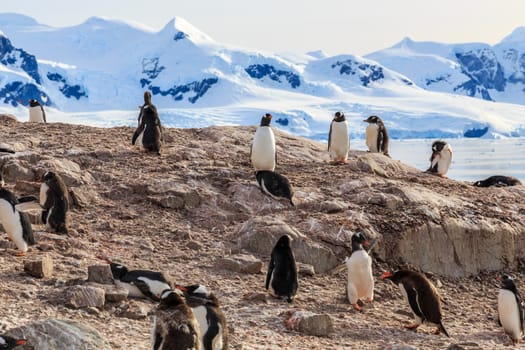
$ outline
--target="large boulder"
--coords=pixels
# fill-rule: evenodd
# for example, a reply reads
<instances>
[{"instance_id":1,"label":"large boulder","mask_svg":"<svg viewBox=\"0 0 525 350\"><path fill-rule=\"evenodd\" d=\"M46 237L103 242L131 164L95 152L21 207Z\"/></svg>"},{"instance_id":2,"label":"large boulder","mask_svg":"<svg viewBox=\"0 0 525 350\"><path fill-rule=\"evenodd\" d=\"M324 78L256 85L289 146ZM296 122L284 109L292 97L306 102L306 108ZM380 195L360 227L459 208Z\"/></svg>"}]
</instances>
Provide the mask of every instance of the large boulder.
<instances>
[{"instance_id":1,"label":"large boulder","mask_svg":"<svg viewBox=\"0 0 525 350\"><path fill-rule=\"evenodd\" d=\"M7 334L14 337L27 339L27 344L16 349L22 350L70 350L74 349L93 350L109 350L111 348L107 341L94 329L84 324L69 320L49 319L39 321L14 329L8 331Z\"/></svg>"}]
</instances>

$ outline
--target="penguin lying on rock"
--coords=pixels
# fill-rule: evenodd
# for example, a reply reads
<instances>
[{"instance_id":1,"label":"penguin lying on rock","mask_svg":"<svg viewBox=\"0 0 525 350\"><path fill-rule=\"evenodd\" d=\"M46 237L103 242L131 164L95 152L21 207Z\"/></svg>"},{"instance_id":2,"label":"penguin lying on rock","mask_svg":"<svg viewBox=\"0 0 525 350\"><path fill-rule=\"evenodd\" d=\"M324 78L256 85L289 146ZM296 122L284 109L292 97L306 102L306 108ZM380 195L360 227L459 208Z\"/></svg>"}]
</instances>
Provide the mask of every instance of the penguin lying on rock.
<instances>
[{"instance_id":1,"label":"penguin lying on rock","mask_svg":"<svg viewBox=\"0 0 525 350\"><path fill-rule=\"evenodd\" d=\"M260 171L256 171L255 175L262 192L268 195L273 198L278 200L282 198L288 199L291 205L294 206L293 199L292 201L293 194L293 190L291 185L286 177L273 171L264 170Z\"/></svg>"},{"instance_id":2,"label":"penguin lying on rock","mask_svg":"<svg viewBox=\"0 0 525 350\"><path fill-rule=\"evenodd\" d=\"M111 271L116 285L129 291L128 295L132 297L143 298L149 298L155 301L159 301L163 292L171 290L173 289L163 273L147 270L128 270L125 266L106 260L110 265Z\"/></svg>"},{"instance_id":3,"label":"penguin lying on rock","mask_svg":"<svg viewBox=\"0 0 525 350\"><path fill-rule=\"evenodd\" d=\"M12 240L16 245L19 251L16 256L24 256L28 249L28 246L35 245L36 243L29 217L26 213L19 211L16 207L18 201L15 195L5 188L0 188L0 220L10 240Z\"/></svg>"},{"instance_id":4,"label":"penguin lying on rock","mask_svg":"<svg viewBox=\"0 0 525 350\"><path fill-rule=\"evenodd\" d=\"M4 335L0 335L0 350L10 350L22 345L25 345L28 341L24 339L16 339L12 337Z\"/></svg>"},{"instance_id":5,"label":"penguin lying on rock","mask_svg":"<svg viewBox=\"0 0 525 350\"><path fill-rule=\"evenodd\" d=\"M404 327L410 329L416 329L425 321L438 327L434 334L439 334L441 330L448 338L449 335L442 323L442 319L441 298L437 290L430 280L429 280L422 274L417 272L405 270L400 270L394 273L386 272L382 274L381 279L389 279L400 288L402 293L405 297L414 315L416 322Z\"/></svg>"},{"instance_id":6,"label":"penguin lying on rock","mask_svg":"<svg viewBox=\"0 0 525 350\"><path fill-rule=\"evenodd\" d=\"M519 292L512 278L505 274L497 279L502 282L498 297L498 319L500 326L502 326L506 334L508 334L512 340L514 345L519 343L524 333L524 317L523 302Z\"/></svg>"},{"instance_id":7,"label":"penguin lying on rock","mask_svg":"<svg viewBox=\"0 0 525 350\"><path fill-rule=\"evenodd\" d=\"M199 324L201 336L202 348L205 350L220 350L228 348L228 330L225 317L219 305L219 301L214 294L207 290L205 286L197 284L198 285L182 286L177 285L176 288L183 291L187 306L191 307L194 314Z\"/></svg>"},{"instance_id":8,"label":"penguin lying on rock","mask_svg":"<svg viewBox=\"0 0 525 350\"><path fill-rule=\"evenodd\" d=\"M521 181L515 177L509 176L495 175L483 180L476 181L473 185L477 187L488 187L492 186L499 187L504 187L511 186L522 185Z\"/></svg>"}]
</instances>

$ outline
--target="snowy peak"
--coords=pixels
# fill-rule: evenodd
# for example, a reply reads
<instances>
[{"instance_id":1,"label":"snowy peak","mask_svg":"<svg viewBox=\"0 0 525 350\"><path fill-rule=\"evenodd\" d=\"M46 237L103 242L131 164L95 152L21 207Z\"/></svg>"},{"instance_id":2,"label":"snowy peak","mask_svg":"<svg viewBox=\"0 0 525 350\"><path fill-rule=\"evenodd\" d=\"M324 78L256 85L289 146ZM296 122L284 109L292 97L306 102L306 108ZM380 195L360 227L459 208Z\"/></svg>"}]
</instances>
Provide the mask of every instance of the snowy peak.
<instances>
[{"instance_id":1,"label":"snowy peak","mask_svg":"<svg viewBox=\"0 0 525 350\"><path fill-rule=\"evenodd\" d=\"M508 45L525 46L525 27L518 27L510 34L503 39L498 45Z\"/></svg>"},{"instance_id":2,"label":"snowy peak","mask_svg":"<svg viewBox=\"0 0 525 350\"><path fill-rule=\"evenodd\" d=\"M179 17L175 17L167 23L161 31L161 35L170 35L174 41L188 39L195 43L203 44L204 43L212 43L213 39L209 36L198 29L184 19Z\"/></svg>"}]
</instances>

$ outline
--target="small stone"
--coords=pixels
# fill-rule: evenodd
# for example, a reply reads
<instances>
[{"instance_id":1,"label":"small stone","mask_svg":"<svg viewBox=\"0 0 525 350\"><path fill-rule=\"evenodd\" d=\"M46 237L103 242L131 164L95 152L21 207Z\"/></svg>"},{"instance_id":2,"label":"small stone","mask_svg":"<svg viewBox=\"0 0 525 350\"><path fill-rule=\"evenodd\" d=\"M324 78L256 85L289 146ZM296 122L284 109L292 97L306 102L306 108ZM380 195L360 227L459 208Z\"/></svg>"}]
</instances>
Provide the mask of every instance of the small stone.
<instances>
[{"instance_id":1,"label":"small stone","mask_svg":"<svg viewBox=\"0 0 525 350\"><path fill-rule=\"evenodd\" d=\"M266 303L268 302L267 295L266 293L249 293L242 296L243 301L244 300L252 302L262 302Z\"/></svg>"},{"instance_id":2,"label":"small stone","mask_svg":"<svg viewBox=\"0 0 525 350\"><path fill-rule=\"evenodd\" d=\"M308 335L321 336L328 336L329 334L334 332L333 322L329 314L314 314L310 312L306 312L301 310L291 311L286 313L285 327L289 329L295 330Z\"/></svg>"},{"instance_id":3,"label":"small stone","mask_svg":"<svg viewBox=\"0 0 525 350\"><path fill-rule=\"evenodd\" d=\"M314 276L315 274L315 270L313 266L309 264L307 264L296 262L298 263L296 263L299 275L304 276Z\"/></svg>"},{"instance_id":4,"label":"small stone","mask_svg":"<svg viewBox=\"0 0 525 350\"><path fill-rule=\"evenodd\" d=\"M216 259L216 267L241 273L256 274L261 272L262 266L262 261L258 259L251 255L241 254L237 254L228 257Z\"/></svg>"},{"instance_id":5,"label":"small stone","mask_svg":"<svg viewBox=\"0 0 525 350\"><path fill-rule=\"evenodd\" d=\"M102 308L105 303L105 294L104 289L91 286L80 286L76 285L66 290L66 304L71 307L77 309L83 308L92 307Z\"/></svg>"},{"instance_id":6,"label":"small stone","mask_svg":"<svg viewBox=\"0 0 525 350\"><path fill-rule=\"evenodd\" d=\"M125 305L120 309L116 311L115 315L118 317L122 317L134 320L142 320L147 318L147 312L144 306L133 302L128 303L130 304Z\"/></svg>"},{"instance_id":7,"label":"small stone","mask_svg":"<svg viewBox=\"0 0 525 350\"><path fill-rule=\"evenodd\" d=\"M108 263L103 265L93 265L88 267L88 282L92 282L97 283L108 285L113 285L114 282L110 266Z\"/></svg>"},{"instance_id":8,"label":"small stone","mask_svg":"<svg viewBox=\"0 0 525 350\"><path fill-rule=\"evenodd\" d=\"M48 278L52 276L53 272L53 261L51 257L46 255L39 260L35 261L28 261L24 263L24 271L31 276L38 278Z\"/></svg>"},{"instance_id":9,"label":"small stone","mask_svg":"<svg viewBox=\"0 0 525 350\"><path fill-rule=\"evenodd\" d=\"M188 248L194 250L198 251L202 249L203 247L204 246L200 243L192 240L193 241L188 242L187 245Z\"/></svg>"}]
</instances>

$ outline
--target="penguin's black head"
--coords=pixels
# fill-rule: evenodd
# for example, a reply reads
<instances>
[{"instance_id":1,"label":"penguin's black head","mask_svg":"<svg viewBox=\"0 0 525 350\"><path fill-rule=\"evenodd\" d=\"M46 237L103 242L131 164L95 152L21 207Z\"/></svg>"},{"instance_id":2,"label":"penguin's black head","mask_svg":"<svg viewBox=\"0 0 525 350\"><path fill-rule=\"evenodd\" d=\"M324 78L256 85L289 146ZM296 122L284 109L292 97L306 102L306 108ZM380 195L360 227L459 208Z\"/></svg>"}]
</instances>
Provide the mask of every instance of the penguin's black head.
<instances>
[{"instance_id":1,"label":"penguin's black head","mask_svg":"<svg viewBox=\"0 0 525 350\"><path fill-rule=\"evenodd\" d=\"M42 181L47 182L51 181L56 180L56 175L55 173L51 171L46 171L42 176Z\"/></svg>"},{"instance_id":2,"label":"penguin's black head","mask_svg":"<svg viewBox=\"0 0 525 350\"><path fill-rule=\"evenodd\" d=\"M378 116L372 115L374 116L369 116L367 119L363 120L364 122L371 123L376 123L381 122L381 120Z\"/></svg>"},{"instance_id":3,"label":"penguin's black head","mask_svg":"<svg viewBox=\"0 0 525 350\"><path fill-rule=\"evenodd\" d=\"M12 349L18 346L25 345L28 341L24 339L16 339L9 336L1 335L0 338L0 349Z\"/></svg>"},{"instance_id":4,"label":"penguin's black head","mask_svg":"<svg viewBox=\"0 0 525 350\"><path fill-rule=\"evenodd\" d=\"M347 120L345 118L345 117L344 113L337 111L339 112L336 112L334 116L333 121L340 122Z\"/></svg>"},{"instance_id":5,"label":"penguin's black head","mask_svg":"<svg viewBox=\"0 0 525 350\"><path fill-rule=\"evenodd\" d=\"M12 204L13 206L18 203L18 201L15 195L10 191L5 188L1 187L3 188L0 188L0 199L3 199Z\"/></svg>"},{"instance_id":6,"label":"penguin's black head","mask_svg":"<svg viewBox=\"0 0 525 350\"><path fill-rule=\"evenodd\" d=\"M516 288L514 281L510 276L504 274L504 275L501 276L497 278L501 283L501 287L502 289L515 290Z\"/></svg>"},{"instance_id":7,"label":"penguin's black head","mask_svg":"<svg viewBox=\"0 0 525 350\"><path fill-rule=\"evenodd\" d=\"M385 271L381 276L380 278L383 279L387 279L391 280L394 284L398 284L405 278L411 274L411 272L407 270L399 270L395 272L394 273Z\"/></svg>"},{"instance_id":8,"label":"penguin's black head","mask_svg":"<svg viewBox=\"0 0 525 350\"><path fill-rule=\"evenodd\" d=\"M29 102L30 107L40 106L40 103L35 99L30 99Z\"/></svg>"},{"instance_id":9,"label":"penguin's black head","mask_svg":"<svg viewBox=\"0 0 525 350\"><path fill-rule=\"evenodd\" d=\"M202 298L208 298L211 294L204 285L196 284L195 285L185 286L181 286L177 285L176 288L181 290L190 296L194 296Z\"/></svg>"},{"instance_id":10,"label":"penguin's black head","mask_svg":"<svg viewBox=\"0 0 525 350\"><path fill-rule=\"evenodd\" d=\"M128 273L128 269L124 266L120 264L114 263L110 263L110 266L112 274L114 278L119 279Z\"/></svg>"},{"instance_id":11,"label":"penguin's black head","mask_svg":"<svg viewBox=\"0 0 525 350\"><path fill-rule=\"evenodd\" d=\"M367 246L368 244L368 242L364 235L360 232L353 234L351 241L352 243L352 251L362 249L361 247L362 245Z\"/></svg>"},{"instance_id":12,"label":"penguin's black head","mask_svg":"<svg viewBox=\"0 0 525 350\"><path fill-rule=\"evenodd\" d=\"M447 144L445 141L437 140L438 141L434 141L432 145L432 149L433 153L438 153L442 151L446 145Z\"/></svg>"},{"instance_id":13,"label":"penguin's black head","mask_svg":"<svg viewBox=\"0 0 525 350\"><path fill-rule=\"evenodd\" d=\"M288 235L284 235L280 237L276 244L276 247L283 248L289 248L290 246L291 239L290 238Z\"/></svg>"},{"instance_id":14,"label":"penguin's black head","mask_svg":"<svg viewBox=\"0 0 525 350\"><path fill-rule=\"evenodd\" d=\"M261 119L260 127L261 126L270 126L271 118L272 120L272 115L270 113L266 113Z\"/></svg>"},{"instance_id":15,"label":"penguin's black head","mask_svg":"<svg viewBox=\"0 0 525 350\"><path fill-rule=\"evenodd\" d=\"M144 105L150 105L151 103L151 92L149 91L145 91L144 94Z\"/></svg>"}]
</instances>

